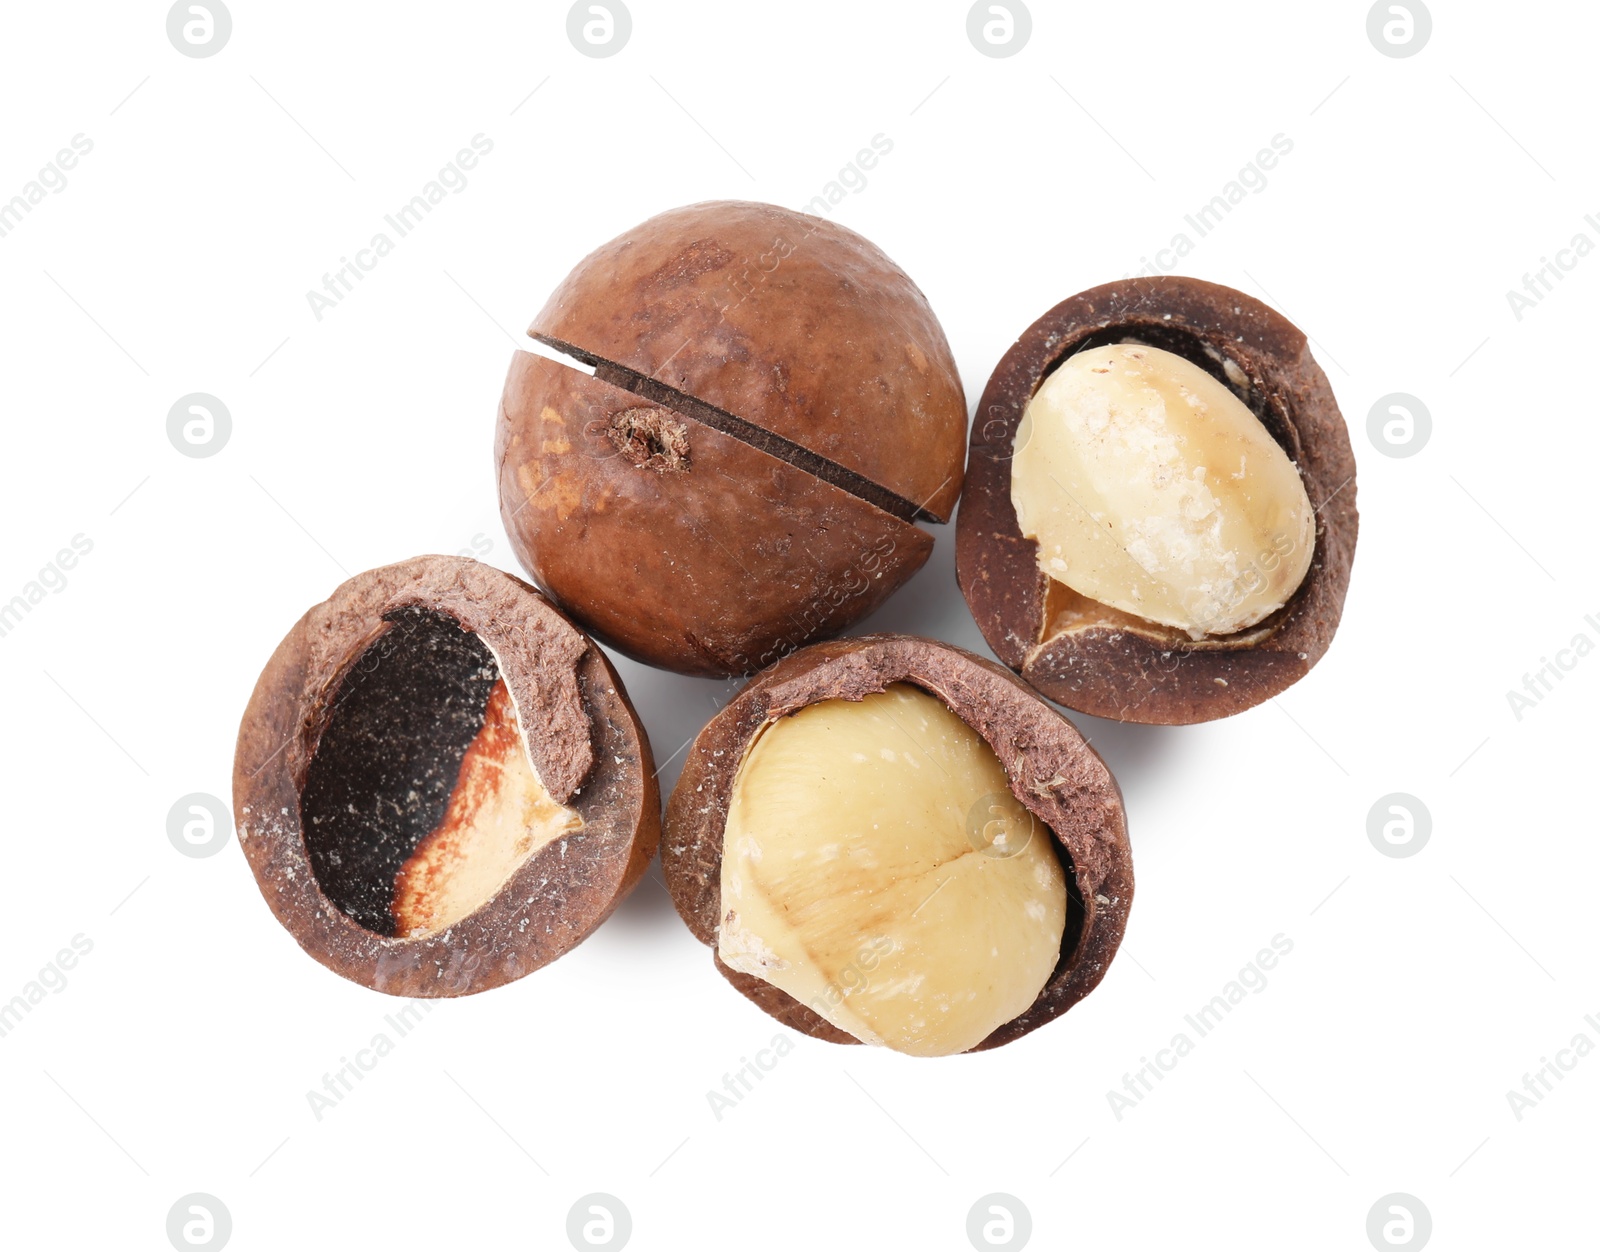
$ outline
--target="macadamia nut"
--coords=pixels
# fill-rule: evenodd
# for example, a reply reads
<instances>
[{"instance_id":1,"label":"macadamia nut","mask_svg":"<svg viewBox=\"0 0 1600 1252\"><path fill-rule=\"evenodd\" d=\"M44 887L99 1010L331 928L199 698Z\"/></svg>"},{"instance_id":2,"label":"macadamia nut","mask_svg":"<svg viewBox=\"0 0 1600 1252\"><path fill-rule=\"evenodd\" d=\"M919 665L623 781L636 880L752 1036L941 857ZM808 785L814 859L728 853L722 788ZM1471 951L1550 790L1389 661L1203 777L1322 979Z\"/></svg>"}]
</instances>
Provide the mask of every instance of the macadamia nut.
<instances>
[{"instance_id":1,"label":"macadamia nut","mask_svg":"<svg viewBox=\"0 0 1600 1252\"><path fill-rule=\"evenodd\" d=\"M1088 349L1071 356L1045 380L1027 406L1015 438L1010 492L1022 535L1037 541L1039 566L1046 575L1093 601L1186 632L1195 640L1237 633L1281 609L1307 575L1316 536L1314 513L1296 466L1236 394L1196 365L1173 353L1142 344L1124 343Z\"/></svg>"},{"instance_id":2,"label":"macadamia nut","mask_svg":"<svg viewBox=\"0 0 1600 1252\"><path fill-rule=\"evenodd\" d=\"M970 1049L1034 1005L1060 960L1067 905L1065 880L1050 831L1017 802L994 750L940 700L907 683L856 700L828 699L768 724L752 740L733 783L723 844L719 954L725 965L771 983L855 1038L912 1055L945 1056Z\"/></svg>"},{"instance_id":3,"label":"macadamia nut","mask_svg":"<svg viewBox=\"0 0 1600 1252\"><path fill-rule=\"evenodd\" d=\"M555 839L581 829L583 822L576 811L555 801L533 769L524 744L515 707L503 678L497 678L488 699L483 726L465 750L457 779L438 825L424 837L398 872L391 909L397 935L408 938L439 933L469 915L495 895L527 859Z\"/></svg>"},{"instance_id":4,"label":"macadamia nut","mask_svg":"<svg viewBox=\"0 0 1600 1252\"><path fill-rule=\"evenodd\" d=\"M659 795L647 738L605 654L530 586L497 569L459 557L425 556L356 574L299 619L267 662L241 721L234 771L234 817L239 843L271 912L306 952L338 975L388 995L447 998L481 992L517 980L565 954L600 925L644 875L659 839Z\"/></svg>"},{"instance_id":5,"label":"macadamia nut","mask_svg":"<svg viewBox=\"0 0 1600 1252\"><path fill-rule=\"evenodd\" d=\"M811 641L836 634L876 609L929 558L933 537L914 522L949 520L961 491L967 407L954 357L924 293L878 247L834 222L771 205L721 200L667 211L625 232L580 261L539 312L528 333L567 361L518 352L507 376L495 436L502 514L515 555L558 605L588 631L637 660L687 674L749 674Z\"/></svg>"}]
</instances>

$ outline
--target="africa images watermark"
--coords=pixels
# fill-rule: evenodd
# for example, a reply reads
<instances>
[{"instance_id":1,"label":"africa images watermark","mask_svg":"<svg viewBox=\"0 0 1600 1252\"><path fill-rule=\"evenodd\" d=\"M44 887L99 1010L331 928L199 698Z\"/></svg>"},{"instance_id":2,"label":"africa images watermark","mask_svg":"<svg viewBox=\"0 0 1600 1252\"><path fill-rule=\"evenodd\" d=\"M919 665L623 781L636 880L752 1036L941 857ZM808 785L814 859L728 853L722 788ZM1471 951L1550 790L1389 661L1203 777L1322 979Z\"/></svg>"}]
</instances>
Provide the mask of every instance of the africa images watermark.
<instances>
[{"instance_id":1,"label":"africa images watermark","mask_svg":"<svg viewBox=\"0 0 1600 1252\"><path fill-rule=\"evenodd\" d=\"M366 1047L356 1050L354 1058L341 1056L341 1065L331 1073L324 1073L322 1088L307 1090L306 1098L314 1120L320 1122L326 1113L337 1107L364 1077L375 1069L380 1061L392 1053L398 1040L409 1035L435 1006L428 1000L411 1000L405 1007L392 1014L386 1014L383 1020L388 1029L376 1032Z\"/></svg>"},{"instance_id":2,"label":"africa images watermark","mask_svg":"<svg viewBox=\"0 0 1600 1252\"><path fill-rule=\"evenodd\" d=\"M880 131L826 184L818 194L800 208L800 212L818 219L797 242L780 235L774 238L771 248L752 259L747 257L736 277L730 278L729 297L720 310L723 318L751 297L761 283L767 280L796 249L808 239L849 195L863 192L869 184L868 174L894 149L894 140Z\"/></svg>"},{"instance_id":3,"label":"africa images watermark","mask_svg":"<svg viewBox=\"0 0 1600 1252\"><path fill-rule=\"evenodd\" d=\"M10 635L33 610L46 599L48 594L60 594L68 585L68 572L74 569L81 558L93 550L93 540L80 532L48 562L9 600L0 602L0 638Z\"/></svg>"},{"instance_id":4,"label":"africa images watermark","mask_svg":"<svg viewBox=\"0 0 1600 1252\"><path fill-rule=\"evenodd\" d=\"M385 215L384 222L388 229L375 232L366 248L357 249L354 259L343 255L339 269L323 276L322 291L308 290L305 296L315 320L320 322L326 312L337 307L361 280L394 250L397 239L406 237L451 194L460 194L469 184L466 172L474 169L482 158L494 150L494 142L481 132L472 137L469 147L461 148L415 196L393 213Z\"/></svg>"},{"instance_id":5,"label":"africa images watermark","mask_svg":"<svg viewBox=\"0 0 1600 1252\"><path fill-rule=\"evenodd\" d=\"M777 1061L795 1049L792 1036L776 1034L767 1047L757 1051L754 1058L741 1057L741 1067L730 1074L724 1073L722 1091L707 1090L706 1097L714 1119L720 1122L725 1112L734 1108L754 1089L754 1084L775 1068ZM829 1021L849 993L866 986L869 974L877 968L881 958L893 951L894 943L885 936L877 936L865 943L856 954L806 1006Z\"/></svg>"},{"instance_id":6,"label":"africa images watermark","mask_svg":"<svg viewBox=\"0 0 1600 1252\"><path fill-rule=\"evenodd\" d=\"M1595 1039L1585 1031L1580 1030L1573 1035L1567 1046L1556 1050L1554 1058L1542 1055L1540 1068L1524 1074L1521 1089L1508 1089L1505 1097L1515 1121L1520 1122L1528 1112L1536 1108L1581 1061L1596 1050ZM1600 1035L1600 1016L1589 1014L1584 1017L1585 1025Z\"/></svg>"},{"instance_id":7,"label":"africa images watermark","mask_svg":"<svg viewBox=\"0 0 1600 1252\"><path fill-rule=\"evenodd\" d=\"M1595 650L1595 640L1587 631L1578 630L1565 647L1556 650L1554 661L1547 656L1541 656L1541 666L1531 673L1524 673L1521 690L1511 689L1506 691L1506 699L1515 720L1520 722L1527 712L1537 707L1578 664L1581 660ZM1600 635L1600 619L1594 614L1587 614L1583 623Z\"/></svg>"},{"instance_id":8,"label":"africa images watermark","mask_svg":"<svg viewBox=\"0 0 1600 1252\"><path fill-rule=\"evenodd\" d=\"M1531 273L1524 273L1521 290L1509 289L1506 293L1506 298L1514 319L1520 323L1527 311L1536 308L1568 274L1577 268L1578 263L1595 250L1595 241L1587 231L1579 230L1566 246L1556 250L1554 258L1542 255L1540 267ZM1600 218L1588 213L1583 219L1586 225L1600 236Z\"/></svg>"},{"instance_id":9,"label":"africa images watermark","mask_svg":"<svg viewBox=\"0 0 1600 1252\"><path fill-rule=\"evenodd\" d=\"M68 985L68 973L76 967L79 961L94 949L93 941L81 932L71 938L70 945L59 950L54 957L8 1001L0 1003L0 1039L15 1031L24 1019L51 994L60 994Z\"/></svg>"},{"instance_id":10,"label":"africa images watermark","mask_svg":"<svg viewBox=\"0 0 1600 1252\"><path fill-rule=\"evenodd\" d=\"M792 653L827 631L828 624L843 607L869 591L877 579L881 578L897 548L897 542L892 536L885 536L862 548L851 564L831 577L818 594L810 598L806 607L788 620L794 629L774 642L754 660L743 653L736 654L732 659L752 672L763 669Z\"/></svg>"},{"instance_id":11,"label":"africa images watermark","mask_svg":"<svg viewBox=\"0 0 1600 1252\"><path fill-rule=\"evenodd\" d=\"M1261 148L1211 199L1192 213L1185 214L1183 220L1188 229L1176 231L1166 248L1156 249L1154 257L1142 256L1140 270L1124 274L1123 278L1154 276L1171 272L1194 250L1199 240L1214 232L1231 213L1252 194L1259 194L1269 186L1268 172L1294 150L1293 139L1281 132L1272 136L1269 146Z\"/></svg>"},{"instance_id":12,"label":"africa images watermark","mask_svg":"<svg viewBox=\"0 0 1600 1252\"><path fill-rule=\"evenodd\" d=\"M1223 626L1244 601L1266 587L1270 576L1297 548L1294 538L1279 530L1270 537L1271 548L1263 548L1246 564L1245 568L1220 585L1207 585L1195 596L1190 608L1203 634L1230 633Z\"/></svg>"},{"instance_id":13,"label":"africa images watermark","mask_svg":"<svg viewBox=\"0 0 1600 1252\"><path fill-rule=\"evenodd\" d=\"M1281 959L1293 951L1293 941L1281 933L1273 936L1270 947L1263 948L1209 1001L1195 1012L1184 1016L1186 1029L1175 1032L1168 1045L1156 1051L1155 1058L1141 1057L1141 1066L1131 1073L1124 1073L1122 1090L1108 1089L1105 1095L1114 1118L1120 1122L1125 1114L1135 1109L1163 1078L1175 1069L1180 1061L1194 1050L1197 1040L1209 1034L1251 994L1260 994L1268 985L1267 971L1273 970Z\"/></svg>"},{"instance_id":14,"label":"africa images watermark","mask_svg":"<svg viewBox=\"0 0 1600 1252\"><path fill-rule=\"evenodd\" d=\"M840 970L832 981L817 995L808 1002L808 1007L818 1015L832 1020L831 1013L841 1007L847 995L867 985L869 974L876 970L881 958L894 950L894 942L881 934L872 938L859 949L855 957Z\"/></svg>"},{"instance_id":15,"label":"africa images watermark","mask_svg":"<svg viewBox=\"0 0 1600 1252\"><path fill-rule=\"evenodd\" d=\"M70 139L70 145L59 150L53 159L40 169L35 178L26 183L20 192L7 201L0 203L0 239L16 229L27 215L51 193L58 194L68 186L67 172L75 168L81 158L93 151L94 143L89 137L79 132Z\"/></svg>"},{"instance_id":16,"label":"africa images watermark","mask_svg":"<svg viewBox=\"0 0 1600 1252\"><path fill-rule=\"evenodd\" d=\"M714 1119L720 1122L726 1112L736 1107L754 1090L754 1085L775 1068L779 1060L794 1050L793 1038L783 1034L775 1034L767 1046L757 1050L754 1058L741 1056L741 1066L730 1074L725 1073L721 1090L707 1090L706 1097Z\"/></svg>"},{"instance_id":17,"label":"africa images watermark","mask_svg":"<svg viewBox=\"0 0 1600 1252\"><path fill-rule=\"evenodd\" d=\"M871 137L869 145L858 150L854 159L839 170L835 178L826 183L821 192L800 208L802 212L825 217L847 198L847 193L858 194L868 186L868 172L874 169L881 159L893 151L894 141L884 133L880 132Z\"/></svg>"}]
</instances>

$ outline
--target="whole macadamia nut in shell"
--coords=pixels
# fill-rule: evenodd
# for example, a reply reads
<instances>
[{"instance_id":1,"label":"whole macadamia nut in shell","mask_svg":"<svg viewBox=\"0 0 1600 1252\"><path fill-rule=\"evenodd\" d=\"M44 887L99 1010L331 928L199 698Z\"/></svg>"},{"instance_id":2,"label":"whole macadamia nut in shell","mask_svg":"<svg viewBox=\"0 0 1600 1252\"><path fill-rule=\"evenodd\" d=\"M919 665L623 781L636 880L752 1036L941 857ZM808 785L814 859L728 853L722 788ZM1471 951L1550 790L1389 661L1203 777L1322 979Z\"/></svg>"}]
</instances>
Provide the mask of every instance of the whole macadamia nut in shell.
<instances>
[{"instance_id":1,"label":"whole macadamia nut in shell","mask_svg":"<svg viewBox=\"0 0 1600 1252\"><path fill-rule=\"evenodd\" d=\"M947 521L961 490L966 409L960 379L942 329L920 290L877 246L833 222L760 203L712 202L664 212L598 249L573 269L529 327L531 337L595 369L593 374L533 353L518 353L511 364L499 415L496 447L502 515L520 561L561 608L603 641L644 662L688 673L724 675L752 672L800 645L838 633L877 607L927 560L933 541L914 521Z\"/></svg>"}]
</instances>

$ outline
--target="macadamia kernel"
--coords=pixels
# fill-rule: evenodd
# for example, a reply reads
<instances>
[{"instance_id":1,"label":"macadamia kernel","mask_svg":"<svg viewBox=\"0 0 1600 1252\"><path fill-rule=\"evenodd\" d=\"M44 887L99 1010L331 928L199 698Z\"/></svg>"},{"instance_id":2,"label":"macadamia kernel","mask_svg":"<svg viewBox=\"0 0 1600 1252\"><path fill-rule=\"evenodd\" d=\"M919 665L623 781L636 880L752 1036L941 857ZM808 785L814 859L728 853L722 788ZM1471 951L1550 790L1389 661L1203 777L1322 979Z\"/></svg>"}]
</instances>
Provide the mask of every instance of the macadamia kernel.
<instances>
[{"instance_id":1,"label":"macadamia kernel","mask_svg":"<svg viewBox=\"0 0 1600 1252\"><path fill-rule=\"evenodd\" d=\"M467 747L454 788L438 825L421 840L396 877L391 913L398 937L414 938L442 932L474 912L495 895L528 858L553 841L583 827L578 812L556 802L536 774L527 755L515 707L503 677L495 682L488 700L483 727Z\"/></svg>"},{"instance_id":2,"label":"macadamia kernel","mask_svg":"<svg viewBox=\"0 0 1600 1252\"><path fill-rule=\"evenodd\" d=\"M859 1040L914 1055L935 1056L967 1051L1033 1005L1058 963L1066 916L1066 883L1051 832L1017 801L993 749L941 701L902 682L858 701L827 699L763 727L751 742L734 780L724 837L718 953L725 964L776 986Z\"/></svg>"},{"instance_id":3,"label":"macadamia kernel","mask_svg":"<svg viewBox=\"0 0 1600 1252\"><path fill-rule=\"evenodd\" d=\"M1282 607L1302 582L1312 562L1316 518L1297 469L1254 414L1228 388L1190 361L1159 348L1125 343L1084 350L1070 357L1046 379L1027 406L1015 439L1010 491L1021 534L1038 542L1040 570L1085 597L1126 613L1185 631L1195 640L1233 633L1252 626Z\"/></svg>"}]
</instances>

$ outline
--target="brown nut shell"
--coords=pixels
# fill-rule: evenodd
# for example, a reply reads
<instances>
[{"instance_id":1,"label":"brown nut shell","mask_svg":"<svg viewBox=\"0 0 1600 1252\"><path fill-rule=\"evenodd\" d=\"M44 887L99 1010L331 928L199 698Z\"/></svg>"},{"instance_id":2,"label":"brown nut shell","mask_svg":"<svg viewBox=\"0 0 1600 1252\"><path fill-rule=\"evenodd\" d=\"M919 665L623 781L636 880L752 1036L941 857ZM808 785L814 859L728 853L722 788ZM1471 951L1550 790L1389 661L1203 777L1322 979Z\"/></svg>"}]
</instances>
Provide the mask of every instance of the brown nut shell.
<instances>
[{"instance_id":1,"label":"brown nut shell","mask_svg":"<svg viewBox=\"0 0 1600 1252\"><path fill-rule=\"evenodd\" d=\"M859 700L898 682L912 683L940 699L988 743L1002 763L1016 798L1053 832L1068 882L1068 916L1059 963L1035 1003L1023 1014L995 1030L974 1051L1009 1043L1067 1011L1100 983L1122 939L1135 886L1122 797L1109 769L1071 724L1004 668L949 644L914 636L877 634L818 644L787 657L752 680L702 731L686 755L683 771L667 805L662 848L662 872L676 907L694 935L715 952L722 913L720 875L730 794L747 746L763 724L827 699ZM713 956L717 968L744 995L787 1026L819 1039L850 1044L858 1041L773 985L728 968Z\"/></svg>"},{"instance_id":2,"label":"brown nut shell","mask_svg":"<svg viewBox=\"0 0 1600 1252\"><path fill-rule=\"evenodd\" d=\"M594 251L561 283L529 328L529 334L594 362L607 361L742 419L860 475L940 521L948 520L960 492L966 410L962 385L944 334L925 297L906 274L874 244L839 224L769 204L716 200L663 212Z\"/></svg>"},{"instance_id":3,"label":"brown nut shell","mask_svg":"<svg viewBox=\"0 0 1600 1252\"><path fill-rule=\"evenodd\" d=\"M268 906L306 952L346 979L389 994L413 997L457 996L486 990L522 977L571 949L603 921L643 875L659 838L659 797L649 743L617 676L601 650L524 582L491 567L457 557L425 556L356 575L298 621L267 662L243 717L236 749L233 792L237 835ZM531 852L481 905L443 930L410 938L386 932L398 864L415 865L418 842L438 833L466 787L467 757L482 739L491 682L509 692L526 760L554 802L575 809L583 824ZM357 760L376 782L350 828L329 826L327 788L367 783L330 774L316 759L331 748L336 761ZM362 730L344 730L364 708Z\"/></svg>"},{"instance_id":4,"label":"brown nut shell","mask_svg":"<svg viewBox=\"0 0 1600 1252\"><path fill-rule=\"evenodd\" d=\"M1200 280L1169 276L1112 282L1069 298L1038 319L1005 354L989 380L973 423L966 486L957 523L957 576L973 616L995 654L1048 698L1081 712L1127 722L1186 725L1232 715L1278 694L1302 677L1325 654L1338 625L1350 577L1357 536L1355 465L1345 420L1303 333L1279 314L1244 293ZM1087 601L1054 583L1039 570L1036 543L1021 534L1011 496L1011 460L1016 431L1029 401L1052 370L1074 352L1127 339L1139 340L1187 358L1226 385L1252 410L1296 465L1318 519L1316 546L1309 572L1288 603L1261 623L1237 635L1194 641L1188 635ZM1074 616L1078 624L1046 639L1049 625Z\"/></svg>"},{"instance_id":5,"label":"brown nut shell","mask_svg":"<svg viewBox=\"0 0 1600 1252\"><path fill-rule=\"evenodd\" d=\"M953 356L928 302L903 271L870 242L834 223L770 205L723 200L662 213L598 249L571 271L533 322L529 335L595 368L592 375L521 352L512 361L500 409L496 445L502 514L520 560L556 603L604 641L645 662L689 674L750 674L791 649L840 631L869 613L924 564L933 542L913 521L948 519L961 490L967 408Z\"/></svg>"},{"instance_id":6,"label":"brown nut shell","mask_svg":"<svg viewBox=\"0 0 1600 1252\"><path fill-rule=\"evenodd\" d=\"M925 562L934 544L930 535L809 474L695 420L645 401L639 395L542 357L519 352L506 383L503 414L497 447L502 513L517 558L542 586L565 589L561 603L602 641L636 657L688 673L719 675L754 671L810 639L837 632L875 609Z\"/></svg>"}]
</instances>

